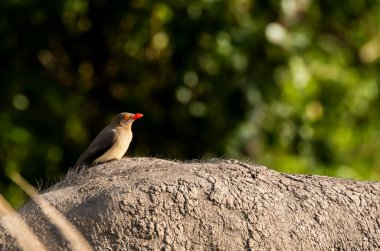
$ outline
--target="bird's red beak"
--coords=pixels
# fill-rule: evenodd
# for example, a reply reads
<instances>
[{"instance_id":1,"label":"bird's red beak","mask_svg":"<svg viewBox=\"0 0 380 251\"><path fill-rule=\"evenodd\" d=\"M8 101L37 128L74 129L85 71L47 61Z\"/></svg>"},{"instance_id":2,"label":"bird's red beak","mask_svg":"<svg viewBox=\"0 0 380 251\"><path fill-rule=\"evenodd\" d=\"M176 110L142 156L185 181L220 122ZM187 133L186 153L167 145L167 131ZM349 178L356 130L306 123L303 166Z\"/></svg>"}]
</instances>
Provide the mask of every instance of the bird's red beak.
<instances>
[{"instance_id":1,"label":"bird's red beak","mask_svg":"<svg viewBox=\"0 0 380 251\"><path fill-rule=\"evenodd\" d=\"M139 119L143 117L143 114L139 113L137 113L133 115L132 119L134 120Z\"/></svg>"}]
</instances>

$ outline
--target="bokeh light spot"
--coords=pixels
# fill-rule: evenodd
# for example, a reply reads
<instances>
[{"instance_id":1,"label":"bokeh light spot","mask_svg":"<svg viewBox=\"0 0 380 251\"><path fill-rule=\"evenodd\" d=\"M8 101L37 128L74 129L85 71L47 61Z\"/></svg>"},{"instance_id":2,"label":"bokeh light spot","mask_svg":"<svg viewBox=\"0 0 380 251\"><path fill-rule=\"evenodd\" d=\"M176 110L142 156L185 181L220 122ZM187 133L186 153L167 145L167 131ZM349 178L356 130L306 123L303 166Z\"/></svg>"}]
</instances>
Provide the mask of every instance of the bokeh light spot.
<instances>
[{"instance_id":1,"label":"bokeh light spot","mask_svg":"<svg viewBox=\"0 0 380 251\"><path fill-rule=\"evenodd\" d=\"M380 56L380 38L376 37L363 45L360 49L359 52L359 54L361 61L368 64L377 61Z\"/></svg>"},{"instance_id":2,"label":"bokeh light spot","mask_svg":"<svg viewBox=\"0 0 380 251\"><path fill-rule=\"evenodd\" d=\"M29 100L25 95L21 94L15 94L13 98L13 106L18 110L22 111L27 109L29 105Z\"/></svg>"},{"instance_id":3,"label":"bokeh light spot","mask_svg":"<svg viewBox=\"0 0 380 251\"><path fill-rule=\"evenodd\" d=\"M156 33L153 38L153 45L156 49L161 50L168 46L169 40L168 35L164 32L162 31L157 33Z\"/></svg>"},{"instance_id":4,"label":"bokeh light spot","mask_svg":"<svg viewBox=\"0 0 380 251\"><path fill-rule=\"evenodd\" d=\"M167 22L171 20L173 15L172 9L167 5L165 4L160 3L155 5L154 8L153 13L154 11L154 16L162 22Z\"/></svg>"},{"instance_id":5,"label":"bokeh light spot","mask_svg":"<svg viewBox=\"0 0 380 251\"><path fill-rule=\"evenodd\" d=\"M191 104L189 108L192 115L196 117L201 117L205 116L206 112L207 112L207 108L205 104L201 102L195 102Z\"/></svg>"},{"instance_id":6,"label":"bokeh light spot","mask_svg":"<svg viewBox=\"0 0 380 251\"><path fill-rule=\"evenodd\" d=\"M193 71L189 71L184 74L183 80L186 85L190 87L193 87L197 85L199 80L198 77L197 73Z\"/></svg>"},{"instance_id":7,"label":"bokeh light spot","mask_svg":"<svg viewBox=\"0 0 380 251\"><path fill-rule=\"evenodd\" d=\"M79 31L85 32L91 29L92 25L92 23L91 19L87 18L88 17L83 17L78 20L77 27Z\"/></svg>"},{"instance_id":8,"label":"bokeh light spot","mask_svg":"<svg viewBox=\"0 0 380 251\"><path fill-rule=\"evenodd\" d=\"M187 103L191 100L192 96L192 92L187 88L183 87L182 87L178 88L178 89L176 93L176 96L177 100L181 102L182 103Z\"/></svg>"},{"instance_id":9,"label":"bokeh light spot","mask_svg":"<svg viewBox=\"0 0 380 251\"><path fill-rule=\"evenodd\" d=\"M323 108L322 104L318 101L313 101L308 104L307 103L306 110L306 116L309 120L314 121L321 119L323 116L324 111Z\"/></svg>"},{"instance_id":10,"label":"bokeh light spot","mask_svg":"<svg viewBox=\"0 0 380 251\"><path fill-rule=\"evenodd\" d=\"M270 23L266 28L266 29L265 33L268 40L270 42L274 44L281 45L285 44L285 41L287 36L287 32L286 30L281 24L277 23Z\"/></svg>"},{"instance_id":11,"label":"bokeh light spot","mask_svg":"<svg viewBox=\"0 0 380 251\"><path fill-rule=\"evenodd\" d=\"M85 61L81 63L80 63L78 71L81 77L85 79L89 79L93 76L94 70L92 65L91 62Z\"/></svg>"},{"instance_id":12,"label":"bokeh light spot","mask_svg":"<svg viewBox=\"0 0 380 251\"><path fill-rule=\"evenodd\" d=\"M200 3L194 2L189 4L187 8L187 12L190 19L195 20L199 19L202 13L202 5L201 7Z\"/></svg>"}]
</instances>

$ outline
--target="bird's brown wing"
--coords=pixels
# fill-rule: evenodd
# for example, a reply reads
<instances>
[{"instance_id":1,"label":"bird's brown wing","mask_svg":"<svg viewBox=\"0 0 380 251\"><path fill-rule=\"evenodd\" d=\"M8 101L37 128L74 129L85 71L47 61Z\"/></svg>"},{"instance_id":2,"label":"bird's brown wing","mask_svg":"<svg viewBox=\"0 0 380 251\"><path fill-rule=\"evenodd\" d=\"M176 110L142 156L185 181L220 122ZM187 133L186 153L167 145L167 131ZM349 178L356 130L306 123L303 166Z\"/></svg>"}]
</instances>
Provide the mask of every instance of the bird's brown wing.
<instances>
[{"instance_id":1,"label":"bird's brown wing","mask_svg":"<svg viewBox=\"0 0 380 251\"><path fill-rule=\"evenodd\" d=\"M102 155L108 150L110 149L116 140L117 139L117 135L116 130L107 127L102 130L85 151L79 158L76 163L74 167L81 165L89 164Z\"/></svg>"}]
</instances>

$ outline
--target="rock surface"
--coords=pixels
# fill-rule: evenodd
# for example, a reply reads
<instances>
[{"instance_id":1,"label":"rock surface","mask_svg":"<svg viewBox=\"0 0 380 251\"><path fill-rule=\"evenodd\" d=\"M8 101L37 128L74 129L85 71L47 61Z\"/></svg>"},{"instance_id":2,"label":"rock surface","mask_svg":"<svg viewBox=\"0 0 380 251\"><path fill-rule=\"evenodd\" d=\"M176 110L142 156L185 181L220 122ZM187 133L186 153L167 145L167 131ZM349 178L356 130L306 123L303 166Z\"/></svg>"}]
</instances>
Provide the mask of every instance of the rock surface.
<instances>
[{"instance_id":1,"label":"rock surface","mask_svg":"<svg viewBox=\"0 0 380 251\"><path fill-rule=\"evenodd\" d=\"M246 164L235 160L218 160L206 162L181 162L150 158L124 158L124 159L99 165L77 172L71 172L62 180L42 193L42 196L67 217L79 230L95 250L305 250L373 250L380 249L380 182L363 182L319 176L282 174L263 167ZM18 211L48 250L70 250L70 246L33 201L29 201ZM16 250L14 241L1 230L0 235L0 250Z\"/></svg>"}]
</instances>

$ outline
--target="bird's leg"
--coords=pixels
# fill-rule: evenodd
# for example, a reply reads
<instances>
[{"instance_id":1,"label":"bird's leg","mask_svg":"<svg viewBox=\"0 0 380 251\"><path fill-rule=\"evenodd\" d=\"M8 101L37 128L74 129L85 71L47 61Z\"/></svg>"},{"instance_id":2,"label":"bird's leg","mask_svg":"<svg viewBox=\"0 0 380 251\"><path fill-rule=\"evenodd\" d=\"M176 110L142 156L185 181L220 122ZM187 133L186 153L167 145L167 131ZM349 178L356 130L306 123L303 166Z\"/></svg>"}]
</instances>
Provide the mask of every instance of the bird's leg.
<instances>
[{"instance_id":1,"label":"bird's leg","mask_svg":"<svg viewBox=\"0 0 380 251\"><path fill-rule=\"evenodd\" d=\"M114 158L101 162L95 164L95 165L108 163L113 161L117 160L117 158Z\"/></svg>"},{"instance_id":2,"label":"bird's leg","mask_svg":"<svg viewBox=\"0 0 380 251\"><path fill-rule=\"evenodd\" d=\"M111 162L117 160L117 158L113 158L104 162L102 163L106 163Z\"/></svg>"}]
</instances>

